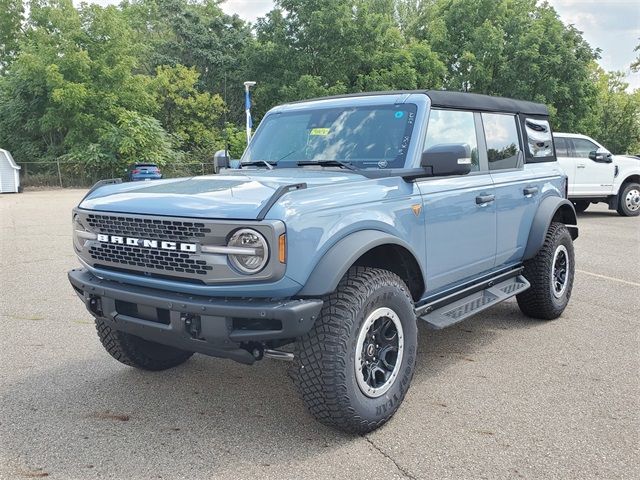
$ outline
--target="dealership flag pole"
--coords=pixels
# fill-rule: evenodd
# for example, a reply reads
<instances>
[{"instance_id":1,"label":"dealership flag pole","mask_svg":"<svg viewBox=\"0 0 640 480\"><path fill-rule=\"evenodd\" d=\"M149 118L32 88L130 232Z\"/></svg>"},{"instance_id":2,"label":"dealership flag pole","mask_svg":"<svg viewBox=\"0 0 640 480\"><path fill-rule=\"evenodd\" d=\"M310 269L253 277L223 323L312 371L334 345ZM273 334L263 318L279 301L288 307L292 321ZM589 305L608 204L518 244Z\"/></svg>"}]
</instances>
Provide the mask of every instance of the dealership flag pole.
<instances>
[{"instance_id":1,"label":"dealership flag pole","mask_svg":"<svg viewBox=\"0 0 640 480\"><path fill-rule=\"evenodd\" d=\"M251 137L252 126L251 109L251 99L250 88L257 83L254 81L244 81L245 91L245 105L246 121L246 125L247 145L250 141Z\"/></svg>"}]
</instances>

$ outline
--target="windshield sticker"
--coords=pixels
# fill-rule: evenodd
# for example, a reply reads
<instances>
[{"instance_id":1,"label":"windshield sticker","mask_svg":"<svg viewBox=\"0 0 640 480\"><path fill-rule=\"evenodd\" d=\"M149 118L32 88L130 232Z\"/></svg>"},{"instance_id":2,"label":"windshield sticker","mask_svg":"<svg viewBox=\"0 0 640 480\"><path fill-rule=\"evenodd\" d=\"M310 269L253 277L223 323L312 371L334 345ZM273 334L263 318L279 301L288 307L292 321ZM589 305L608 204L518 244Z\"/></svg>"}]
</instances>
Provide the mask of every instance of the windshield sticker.
<instances>
[{"instance_id":1,"label":"windshield sticker","mask_svg":"<svg viewBox=\"0 0 640 480\"><path fill-rule=\"evenodd\" d=\"M402 111L396 111L395 114L395 118L397 119L399 119L403 118L404 114L404 112Z\"/></svg>"},{"instance_id":2,"label":"windshield sticker","mask_svg":"<svg viewBox=\"0 0 640 480\"><path fill-rule=\"evenodd\" d=\"M330 128L314 128L310 130L310 135L315 136L325 136L329 134L330 130Z\"/></svg>"}]
</instances>

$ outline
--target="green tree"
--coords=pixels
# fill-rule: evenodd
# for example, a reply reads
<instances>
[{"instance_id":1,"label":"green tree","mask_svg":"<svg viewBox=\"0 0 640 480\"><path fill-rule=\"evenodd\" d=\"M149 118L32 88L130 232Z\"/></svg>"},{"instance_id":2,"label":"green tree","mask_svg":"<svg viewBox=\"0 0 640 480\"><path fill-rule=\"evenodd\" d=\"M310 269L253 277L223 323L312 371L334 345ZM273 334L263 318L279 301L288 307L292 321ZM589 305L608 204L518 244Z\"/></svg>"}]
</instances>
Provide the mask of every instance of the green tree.
<instances>
[{"instance_id":1,"label":"green tree","mask_svg":"<svg viewBox=\"0 0 640 480\"><path fill-rule=\"evenodd\" d=\"M19 41L22 35L22 24L24 17L24 7L23 0L0 0L0 30L0 75L17 54L18 50Z\"/></svg>"},{"instance_id":2,"label":"green tree","mask_svg":"<svg viewBox=\"0 0 640 480\"><path fill-rule=\"evenodd\" d=\"M219 6L219 0L130 0L122 3L123 11L135 32L142 47L139 51L140 67L144 69L144 73L151 75L155 73L157 67L182 65L195 68L199 75L197 86L203 91L218 95L235 105L242 105L242 83L245 79L245 65L247 45L252 42L251 31L248 24L236 15L231 16L224 13ZM230 112L232 119L239 122L242 117L242 109L238 108Z\"/></svg>"},{"instance_id":3,"label":"green tree","mask_svg":"<svg viewBox=\"0 0 640 480\"><path fill-rule=\"evenodd\" d=\"M416 20L407 23L405 35L427 41L446 66L445 88L452 90L463 90L537 101L551 105L555 125L562 130L574 130L588 112L588 107L596 92L589 76L589 63L597 58L598 52L592 49L573 26L565 26L553 8L545 3L539 4L534 0L435 0L422 3L414 9L414 3L406 2L413 9Z\"/></svg>"},{"instance_id":4,"label":"green tree","mask_svg":"<svg viewBox=\"0 0 640 480\"><path fill-rule=\"evenodd\" d=\"M381 89L437 88L441 86L445 69L429 45L418 40L407 43L395 19L395 2L388 0L278 0L274 9L256 23L256 44L248 53L248 70L252 78L260 80L256 88L256 102L259 115L276 103L331 94Z\"/></svg>"},{"instance_id":5,"label":"green tree","mask_svg":"<svg viewBox=\"0 0 640 480\"><path fill-rule=\"evenodd\" d=\"M217 148L223 148L222 137L220 130L220 120L226 108L222 99L219 95L212 95L207 92L200 92L197 87L199 75L194 67L188 68L180 65L174 67L162 66L157 68L156 75L152 81L159 109L156 116L165 129L171 134L176 136L183 150L193 152L200 152L206 156L211 157Z\"/></svg>"},{"instance_id":6,"label":"green tree","mask_svg":"<svg viewBox=\"0 0 640 480\"><path fill-rule=\"evenodd\" d=\"M173 155L165 132L154 123L153 115L158 109L155 97L150 90L150 78L135 73L137 49L132 32L117 7L82 6L78 11L69 0L42 0L31 3L24 36L20 43L20 52L0 81L0 142L12 151L19 161L52 161L59 158L92 158L102 162L105 172L117 171L122 165L134 160L134 150L130 146L131 138L153 139L152 143L162 148L153 150L161 163ZM137 129L149 129L144 135L132 131L134 123Z\"/></svg>"},{"instance_id":7,"label":"green tree","mask_svg":"<svg viewBox=\"0 0 640 480\"><path fill-rule=\"evenodd\" d=\"M592 67L592 79L597 89L597 96L591 107L591 113L581 125L581 131L595 138L602 143L611 151L616 154L632 153L636 154L640 149L640 89L630 93L628 89L629 85L624 80L624 74L620 72L606 72L595 64Z\"/></svg>"}]
</instances>

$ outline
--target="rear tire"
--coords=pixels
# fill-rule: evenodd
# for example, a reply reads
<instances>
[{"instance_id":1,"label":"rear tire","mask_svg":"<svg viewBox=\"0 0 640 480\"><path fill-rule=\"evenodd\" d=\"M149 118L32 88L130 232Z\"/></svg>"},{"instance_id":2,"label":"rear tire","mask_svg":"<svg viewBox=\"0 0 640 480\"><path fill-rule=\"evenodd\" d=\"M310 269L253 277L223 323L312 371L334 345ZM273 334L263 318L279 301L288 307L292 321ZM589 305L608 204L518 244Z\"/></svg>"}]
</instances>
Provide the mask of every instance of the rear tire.
<instances>
[{"instance_id":1,"label":"rear tire","mask_svg":"<svg viewBox=\"0 0 640 480\"><path fill-rule=\"evenodd\" d=\"M352 267L342 279L335 292L326 297L323 308L311 331L296 342L294 362L292 371L295 384L311 414L320 422L346 432L362 434L376 429L390 419L400 405L408 389L414 372L417 346L417 326L413 302L406 285L398 276L386 270L363 267Z\"/></svg>"},{"instance_id":2,"label":"rear tire","mask_svg":"<svg viewBox=\"0 0 640 480\"><path fill-rule=\"evenodd\" d=\"M640 215L640 184L636 183L626 183L622 188L619 195L617 212L622 216L636 216Z\"/></svg>"},{"instance_id":3,"label":"rear tire","mask_svg":"<svg viewBox=\"0 0 640 480\"><path fill-rule=\"evenodd\" d=\"M547 320L556 319L562 314L568 303L571 295L573 285L575 269L573 241L567 227L563 224L554 222L550 226L542 247L535 257L525 262L523 275L531 284L530 288L517 296L517 301L521 311L526 315L533 318Z\"/></svg>"},{"instance_id":4,"label":"rear tire","mask_svg":"<svg viewBox=\"0 0 640 480\"><path fill-rule=\"evenodd\" d=\"M572 202L574 206L576 213L583 213L590 205L592 203L586 200L578 200Z\"/></svg>"},{"instance_id":5,"label":"rear tire","mask_svg":"<svg viewBox=\"0 0 640 480\"><path fill-rule=\"evenodd\" d=\"M160 371L175 367L187 361L194 353L149 341L133 335L113 329L100 319L96 319L96 327L98 335L103 346L112 357L126 365L145 370L154 371Z\"/></svg>"}]
</instances>

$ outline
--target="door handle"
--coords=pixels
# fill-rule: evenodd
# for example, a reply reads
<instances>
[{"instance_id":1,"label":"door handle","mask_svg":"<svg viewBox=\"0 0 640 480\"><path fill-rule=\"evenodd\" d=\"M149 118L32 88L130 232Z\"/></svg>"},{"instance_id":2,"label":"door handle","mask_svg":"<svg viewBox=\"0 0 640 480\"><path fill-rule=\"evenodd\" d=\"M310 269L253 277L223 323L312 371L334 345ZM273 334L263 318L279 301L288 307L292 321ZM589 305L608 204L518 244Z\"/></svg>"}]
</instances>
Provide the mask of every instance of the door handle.
<instances>
[{"instance_id":1,"label":"door handle","mask_svg":"<svg viewBox=\"0 0 640 480\"><path fill-rule=\"evenodd\" d=\"M495 195L491 194L484 194L476 197L476 204L483 206L495 200Z\"/></svg>"},{"instance_id":2,"label":"door handle","mask_svg":"<svg viewBox=\"0 0 640 480\"><path fill-rule=\"evenodd\" d=\"M577 168L585 168L585 164L577 164Z\"/></svg>"},{"instance_id":3,"label":"door handle","mask_svg":"<svg viewBox=\"0 0 640 480\"><path fill-rule=\"evenodd\" d=\"M538 193L539 190L538 187L527 187L523 189L523 194L528 197L532 196Z\"/></svg>"}]
</instances>

